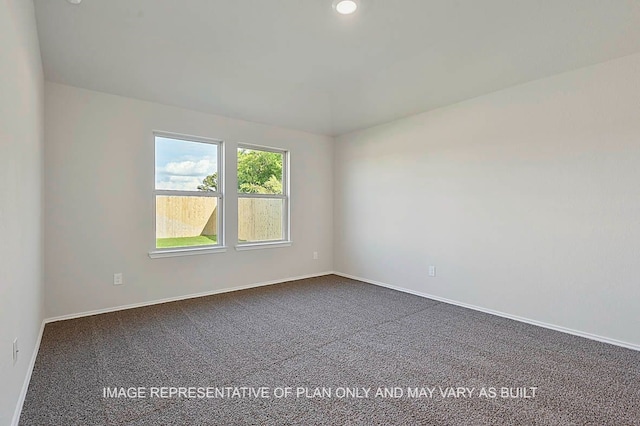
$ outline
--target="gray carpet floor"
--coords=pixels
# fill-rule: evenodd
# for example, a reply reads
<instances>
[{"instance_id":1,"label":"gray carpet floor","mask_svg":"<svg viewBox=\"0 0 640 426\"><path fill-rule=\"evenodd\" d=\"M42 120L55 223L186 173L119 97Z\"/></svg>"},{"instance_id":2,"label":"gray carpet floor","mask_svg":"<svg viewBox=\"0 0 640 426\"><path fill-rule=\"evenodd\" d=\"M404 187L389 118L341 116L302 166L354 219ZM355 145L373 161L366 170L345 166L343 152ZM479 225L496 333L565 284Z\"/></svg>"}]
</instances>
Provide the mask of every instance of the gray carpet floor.
<instances>
[{"instance_id":1,"label":"gray carpet floor","mask_svg":"<svg viewBox=\"0 0 640 426\"><path fill-rule=\"evenodd\" d=\"M640 353L335 276L329 276L47 324L21 417L20 425L242 425L295 424L474 425L494 424L517 425L640 425ZM160 387L265 388L270 399L252 396L212 398L150 397L151 389ZM104 387L144 387L147 398L104 398ZM527 388L529 398L502 398L502 388ZM471 396L461 394L456 398L446 391L448 387L475 388ZM309 397L315 388L324 388L325 397ZM292 396L278 397L285 387L291 387ZM360 389L359 399L356 394L343 395L346 389ZM297 388L306 388L305 393L296 397ZM423 395L408 394L417 388Z\"/></svg>"}]
</instances>

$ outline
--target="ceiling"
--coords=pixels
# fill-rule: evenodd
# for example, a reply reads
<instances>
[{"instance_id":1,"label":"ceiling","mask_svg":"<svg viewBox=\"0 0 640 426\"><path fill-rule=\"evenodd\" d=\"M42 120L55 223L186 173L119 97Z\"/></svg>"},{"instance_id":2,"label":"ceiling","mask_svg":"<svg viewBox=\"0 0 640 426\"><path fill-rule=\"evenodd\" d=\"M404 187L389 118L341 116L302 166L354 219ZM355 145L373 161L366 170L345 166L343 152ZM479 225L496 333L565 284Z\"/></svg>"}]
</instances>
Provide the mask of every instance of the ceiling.
<instances>
[{"instance_id":1,"label":"ceiling","mask_svg":"<svg viewBox=\"0 0 640 426\"><path fill-rule=\"evenodd\" d=\"M332 11L332 0L85 0L75 7L64 0L34 0L46 80L54 82L232 117L334 136L450 104L524 82L635 53L640 51L640 0L361 0L361 7L355 15L341 16Z\"/></svg>"}]
</instances>

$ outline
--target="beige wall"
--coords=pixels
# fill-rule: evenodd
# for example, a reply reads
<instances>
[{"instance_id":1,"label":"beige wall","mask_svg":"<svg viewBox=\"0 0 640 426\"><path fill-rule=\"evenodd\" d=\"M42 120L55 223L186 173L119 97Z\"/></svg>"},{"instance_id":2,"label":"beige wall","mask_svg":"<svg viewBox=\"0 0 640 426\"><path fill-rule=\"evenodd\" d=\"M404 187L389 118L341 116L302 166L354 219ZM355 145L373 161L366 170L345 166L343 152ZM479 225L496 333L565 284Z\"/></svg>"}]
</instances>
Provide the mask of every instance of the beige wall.
<instances>
[{"instance_id":1,"label":"beige wall","mask_svg":"<svg viewBox=\"0 0 640 426\"><path fill-rule=\"evenodd\" d=\"M325 214L332 209L332 160L333 140L327 137L237 120L50 83L46 83L45 124L47 139L45 154L46 200L45 270L46 274L46 313L51 317L131 304L323 272L332 270L332 217ZM225 140L226 148L225 162L227 170L233 170L238 143L272 146L291 151L291 218L293 246L281 248L237 252L233 247L237 237L237 196L233 190L224 194L228 252L215 254L150 260L147 253L154 248L154 148L153 129ZM112 286L113 276L117 272L124 272L124 286ZM229 174L226 181L227 188L237 188L236 177ZM319 251L320 260L313 260L313 251Z\"/></svg>"},{"instance_id":2,"label":"beige wall","mask_svg":"<svg viewBox=\"0 0 640 426\"><path fill-rule=\"evenodd\" d=\"M335 237L335 267L337 271L513 315L640 345L639 309L640 284L640 55L636 55L522 85L444 108L337 138L335 153ZM437 266L437 278L427 278L428 264Z\"/></svg>"},{"instance_id":3,"label":"beige wall","mask_svg":"<svg viewBox=\"0 0 640 426\"><path fill-rule=\"evenodd\" d=\"M0 425L11 424L34 350L43 317L42 242L42 220L43 210L42 195L43 109L43 76L32 1L28 0L8 0L0 2L0 359ZM20 351L16 366L12 361L12 341L18 337Z\"/></svg>"}]
</instances>

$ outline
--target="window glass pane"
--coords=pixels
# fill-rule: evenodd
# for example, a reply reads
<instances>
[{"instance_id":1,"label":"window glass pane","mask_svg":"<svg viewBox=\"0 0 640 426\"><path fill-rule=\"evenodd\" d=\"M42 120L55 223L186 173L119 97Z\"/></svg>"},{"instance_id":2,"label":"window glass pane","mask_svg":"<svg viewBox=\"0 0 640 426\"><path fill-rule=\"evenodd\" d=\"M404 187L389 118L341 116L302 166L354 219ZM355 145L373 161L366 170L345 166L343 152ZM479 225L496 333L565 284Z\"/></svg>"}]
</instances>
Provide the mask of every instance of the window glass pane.
<instances>
[{"instance_id":1,"label":"window glass pane","mask_svg":"<svg viewBox=\"0 0 640 426\"><path fill-rule=\"evenodd\" d=\"M252 242L259 241L280 240L284 239L282 224L283 220L284 200L280 199L260 198L249 198L239 197L238 202L238 237L240 242Z\"/></svg>"},{"instance_id":2,"label":"window glass pane","mask_svg":"<svg viewBox=\"0 0 640 426\"><path fill-rule=\"evenodd\" d=\"M274 194L283 194L283 189L282 185L283 179L283 163L284 153L279 153L252 149L238 148L238 193L245 193Z\"/></svg>"},{"instance_id":3,"label":"window glass pane","mask_svg":"<svg viewBox=\"0 0 640 426\"><path fill-rule=\"evenodd\" d=\"M218 145L209 143L193 142L156 136L155 141L155 185L157 190L204 191L216 191L218 178L217 173L217 149Z\"/></svg>"},{"instance_id":4,"label":"window glass pane","mask_svg":"<svg viewBox=\"0 0 640 426\"><path fill-rule=\"evenodd\" d=\"M213 245L217 243L218 197L172 196L156 196L156 248L167 248L193 246Z\"/></svg>"}]
</instances>

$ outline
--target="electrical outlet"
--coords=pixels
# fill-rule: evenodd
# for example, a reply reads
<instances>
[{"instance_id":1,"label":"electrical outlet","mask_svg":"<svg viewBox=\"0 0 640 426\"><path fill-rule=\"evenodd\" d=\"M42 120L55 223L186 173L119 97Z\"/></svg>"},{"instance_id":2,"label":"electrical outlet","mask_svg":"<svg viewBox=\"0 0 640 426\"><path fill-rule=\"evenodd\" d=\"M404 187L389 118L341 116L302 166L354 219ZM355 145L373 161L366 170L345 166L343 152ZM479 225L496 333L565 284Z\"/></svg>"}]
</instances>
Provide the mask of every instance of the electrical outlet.
<instances>
[{"instance_id":1,"label":"electrical outlet","mask_svg":"<svg viewBox=\"0 0 640 426\"><path fill-rule=\"evenodd\" d=\"M436 267L432 265L431 264L428 268L428 273L429 277L436 277Z\"/></svg>"},{"instance_id":2,"label":"electrical outlet","mask_svg":"<svg viewBox=\"0 0 640 426\"><path fill-rule=\"evenodd\" d=\"M18 340L16 337L13 342L13 349L12 353L13 365L14 365L17 363L18 359L19 348L18 347Z\"/></svg>"},{"instance_id":3,"label":"electrical outlet","mask_svg":"<svg viewBox=\"0 0 640 426\"><path fill-rule=\"evenodd\" d=\"M121 273L115 273L113 277L113 285L122 285L123 283L123 274Z\"/></svg>"},{"instance_id":4,"label":"electrical outlet","mask_svg":"<svg viewBox=\"0 0 640 426\"><path fill-rule=\"evenodd\" d=\"M314 260L318 260L319 258L318 252L316 251L314 251L313 254L313 258Z\"/></svg>"}]
</instances>

